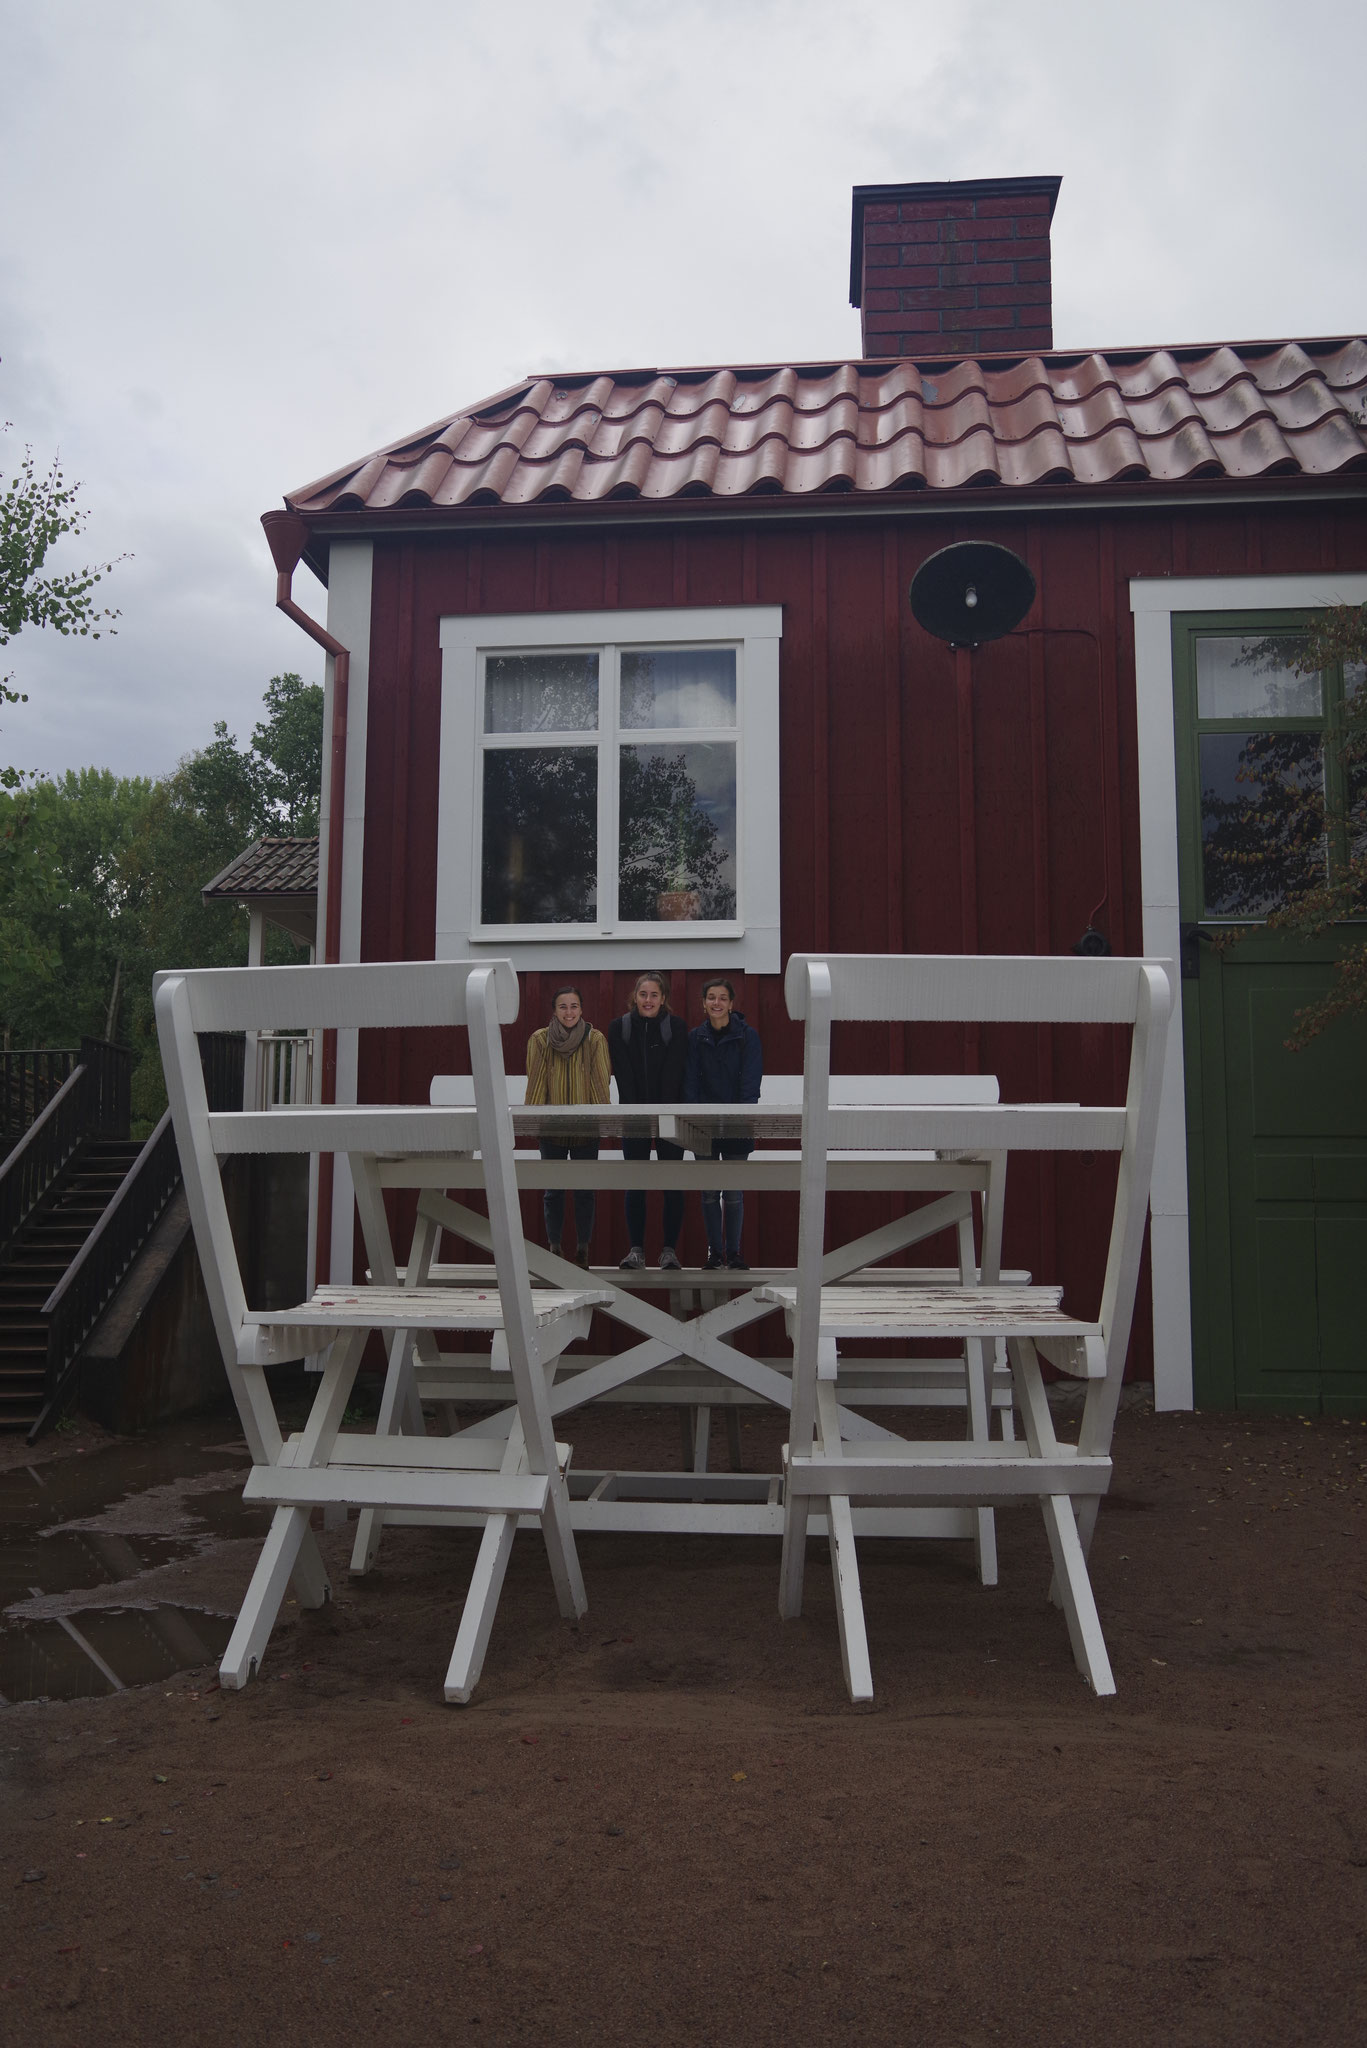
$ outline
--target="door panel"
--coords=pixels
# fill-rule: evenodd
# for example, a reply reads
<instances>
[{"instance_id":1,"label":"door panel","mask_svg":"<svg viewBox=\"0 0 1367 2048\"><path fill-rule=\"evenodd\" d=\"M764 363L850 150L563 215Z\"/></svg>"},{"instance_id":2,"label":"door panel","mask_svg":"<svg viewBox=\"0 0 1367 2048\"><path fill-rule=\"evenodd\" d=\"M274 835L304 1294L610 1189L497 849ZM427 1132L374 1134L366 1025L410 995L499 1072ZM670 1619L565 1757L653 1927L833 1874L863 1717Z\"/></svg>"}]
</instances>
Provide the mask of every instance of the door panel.
<instances>
[{"instance_id":1,"label":"door panel","mask_svg":"<svg viewBox=\"0 0 1367 2048\"><path fill-rule=\"evenodd\" d=\"M1331 929L1316 941L1290 941L1259 921L1344 859L1357 829L1356 789L1329 737L1343 708L1345 679L1338 667L1301 674L1305 614L1188 614L1173 622L1181 916L1184 921L1183 1002L1190 1179L1193 1329L1197 1399L1202 1403L1367 1413L1367 1029L1360 1017L1342 1016L1300 1053L1286 1050L1299 1011L1329 988L1340 943L1360 939L1361 928Z\"/></svg>"},{"instance_id":2,"label":"door panel","mask_svg":"<svg viewBox=\"0 0 1367 2048\"><path fill-rule=\"evenodd\" d=\"M1229 1266L1230 1378L1237 1406L1367 1407L1367 1061L1351 1057L1356 1026L1340 1025L1297 1053L1286 1049L1297 1011L1329 984L1332 961L1255 932L1227 951L1201 949L1201 1026L1219 1029L1205 1084L1220 1087L1222 1116L1209 1122L1223 1132L1223 1157L1204 1161L1204 1180L1224 1203L1229 1227L1212 1241L1224 1243Z\"/></svg>"}]
</instances>

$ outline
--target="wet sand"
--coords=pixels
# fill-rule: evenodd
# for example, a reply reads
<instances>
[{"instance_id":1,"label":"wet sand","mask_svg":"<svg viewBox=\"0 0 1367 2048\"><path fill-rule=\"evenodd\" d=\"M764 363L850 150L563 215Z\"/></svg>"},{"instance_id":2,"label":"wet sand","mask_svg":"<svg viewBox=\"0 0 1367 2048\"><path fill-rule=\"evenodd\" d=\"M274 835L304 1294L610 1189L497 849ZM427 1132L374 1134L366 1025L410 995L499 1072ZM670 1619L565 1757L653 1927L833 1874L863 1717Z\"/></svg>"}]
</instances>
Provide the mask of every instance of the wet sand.
<instances>
[{"instance_id":1,"label":"wet sand","mask_svg":"<svg viewBox=\"0 0 1367 2048\"><path fill-rule=\"evenodd\" d=\"M1367 1913L1365 1430L1359 1423L1125 1413L1116 1432L1116 1479L1093 1546L1093 1573L1120 1694L1098 1703L1075 1674L1061 1617L1046 1604L1047 1551L1037 1515L1000 1516L1001 1585L978 1588L967 1545L867 1543L860 1549L878 1700L856 1711L843 1694L825 1545L812 1544L803 1620L776 1617L777 1542L595 1537L581 1543L591 1611L576 1628L558 1618L539 1541L519 1536L480 1688L468 1709L444 1707L439 1692L476 1539L465 1532L393 1531L370 1578L349 1581L345 1538L322 1537L338 1598L316 1615L288 1607L259 1680L241 1694L217 1691L212 1666L103 1696L0 1708L0 2032L48 2045L315 2041L1029 2043L1351 2043L1363 2038ZM258 1547L232 1506L243 1454L225 1422L187 1431L162 1463L192 1465L185 1484L158 1477L155 1446L106 1452L93 1435L3 1464L29 1464L100 1532L174 1547L134 1579L45 1594L45 1612L139 1603L232 1614ZM595 1463L614 1430L677 1464L675 1419L633 1412L578 1420L577 1461ZM147 1468L126 1498L97 1475L116 1452ZM42 1542L38 1511L0 1531L10 1544ZM757 1467L772 1453L759 1424L744 1440Z\"/></svg>"}]
</instances>

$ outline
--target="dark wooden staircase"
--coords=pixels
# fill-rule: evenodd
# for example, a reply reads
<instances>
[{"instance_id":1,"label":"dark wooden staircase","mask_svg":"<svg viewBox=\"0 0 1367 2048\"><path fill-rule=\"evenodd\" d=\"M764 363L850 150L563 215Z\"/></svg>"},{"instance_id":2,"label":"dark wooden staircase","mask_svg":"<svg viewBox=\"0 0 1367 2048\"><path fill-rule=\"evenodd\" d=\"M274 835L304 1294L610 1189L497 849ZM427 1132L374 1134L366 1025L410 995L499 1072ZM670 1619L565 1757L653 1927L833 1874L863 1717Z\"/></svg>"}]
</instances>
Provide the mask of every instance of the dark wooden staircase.
<instances>
[{"instance_id":1,"label":"dark wooden staircase","mask_svg":"<svg viewBox=\"0 0 1367 2048\"><path fill-rule=\"evenodd\" d=\"M129 1137L131 1054L126 1048L86 1037L73 1066L67 1052L25 1051L6 1056L13 1071L0 1070L0 1100L34 1116L0 1163L0 1431L26 1429L31 1441L58 1418L74 1390L83 1348L133 1271L182 1183L169 1109L143 1144ZM236 1107L242 1102L245 1042L240 1034L202 1034L200 1045L211 1108Z\"/></svg>"},{"instance_id":2,"label":"dark wooden staircase","mask_svg":"<svg viewBox=\"0 0 1367 2048\"><path fill-rule=\"evenodd\" d=\"M143 1147L139 1140L93 1136L84 1138L12 1244L0 1272L0 1429L30 1428L39 1417L48 1395L49 1321L42 1311L105 1213Z\"/></svg>"}]
</instances>

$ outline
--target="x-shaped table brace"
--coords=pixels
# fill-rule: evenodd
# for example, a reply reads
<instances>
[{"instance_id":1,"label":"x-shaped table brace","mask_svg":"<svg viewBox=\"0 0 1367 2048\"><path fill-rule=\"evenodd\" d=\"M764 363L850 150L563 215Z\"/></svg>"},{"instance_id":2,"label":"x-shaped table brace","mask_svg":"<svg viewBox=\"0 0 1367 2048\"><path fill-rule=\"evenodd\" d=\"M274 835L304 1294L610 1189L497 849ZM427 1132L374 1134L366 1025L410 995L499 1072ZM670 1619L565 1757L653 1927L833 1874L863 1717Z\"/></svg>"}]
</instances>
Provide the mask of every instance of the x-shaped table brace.
<instances>
[{"instance_id":1,"label":"x-shaped table brace","mask_svg":"<svg viewBox=\"0 0 1367 2048\"><path fill-rule=\"evenodd\" d=\"M614 1290L614 1299L602 1312L638 1331L646 1341L574 1374L550 1389L551 1412L558 1417L683 1356L782 1408L791 1407L790 1378L722 1340L774 1311L747 1292L688 1320L680 1320L628 1290ZM824 1255L822 1284L832 1284L971 1217L971 1194L954 1192ZM436 1224L484 1250L492 1249L487 1219L446 1195L428 1190L419 1197L419 1223ZM528 1240L525 1251L531 1275L557 1287L583 1285L582 1269ZM896 1433L846 1408L839 1410L845 1437L868 1440L893 1437ZM413 1284L425 1284L436 1242L435 1230L425 1242L414 1245L423 1262L411 1261ZM391 1374L411 1375L411 1345L402 1359L391 1353ZM406 1402L407 1390L395 1385L390 1409ZM493 1420L479 1426L487 1432Z\"/></svg>"}]
</instances>

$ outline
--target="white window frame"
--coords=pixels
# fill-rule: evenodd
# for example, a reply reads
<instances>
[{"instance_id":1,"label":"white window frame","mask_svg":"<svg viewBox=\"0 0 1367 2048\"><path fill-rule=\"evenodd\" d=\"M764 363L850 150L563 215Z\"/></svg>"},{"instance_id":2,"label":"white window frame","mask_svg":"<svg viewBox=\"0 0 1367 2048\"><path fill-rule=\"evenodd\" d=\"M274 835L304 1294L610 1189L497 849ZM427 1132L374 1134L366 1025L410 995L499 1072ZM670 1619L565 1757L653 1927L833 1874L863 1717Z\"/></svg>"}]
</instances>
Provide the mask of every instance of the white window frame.
<instances>
[{"instance_id":1,"label":"white window frame","mask_svg":"<svg viewBox=\"0 0 1367 2048\"><path fill-rule=\"evenodd\" d=\"M577 970L624 968L636 964L779 973L779 656L782 628L782 607L758 605L442 618L440 632L442 661L436 958L509 957L524 971L556 971L568 966L567 947ZM484 656L524 652L599 653L600 721L595 733L556 735L555 744L591 744L615 762L617 748L616 655L642 647L733 646L737 653L736 772L736 917L733 921L621 923L609 916L616 904L601 903L597 926L491 926L480 921ZM599 772L599 845L616 843L618 776ZM734 736L701 727L684 733L642 734L641 744L697 743Z\"/></svg>"}]
</instances>

